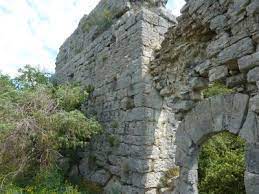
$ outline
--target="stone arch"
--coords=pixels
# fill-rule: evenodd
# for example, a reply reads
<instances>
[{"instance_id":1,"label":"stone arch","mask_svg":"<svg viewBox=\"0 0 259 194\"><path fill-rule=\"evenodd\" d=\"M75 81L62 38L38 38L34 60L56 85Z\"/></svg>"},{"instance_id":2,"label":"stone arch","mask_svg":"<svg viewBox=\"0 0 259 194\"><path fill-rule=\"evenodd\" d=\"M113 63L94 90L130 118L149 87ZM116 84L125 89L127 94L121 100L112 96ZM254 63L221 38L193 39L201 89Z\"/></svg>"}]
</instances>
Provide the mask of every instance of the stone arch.
<instances>
[{"instance_id":1,"label":"stone arch","mask_svg":"<svg viewBox=\"0 0 259 194\"><path fill-rule=\"evenodd\" d=\"M255 113L249 111L249 96L244 94L228 94L230 95L217 96L207 99L198 103L185 117L179 126L176 133L176 143L177 147L176 156L176 163L180 168L180 173L179 182L176 191L177 194L197 194L198 190L197 186L198 182L198 155L200 146L211 136L224 131L228 131L242 137L247 142L246 157L246 167L245 178L246 192L249 194L255 194L259 189L259 163L259 149L256 149L256 139L257 129L256 122L257 122Z\"/></svg>"}]
</instances>

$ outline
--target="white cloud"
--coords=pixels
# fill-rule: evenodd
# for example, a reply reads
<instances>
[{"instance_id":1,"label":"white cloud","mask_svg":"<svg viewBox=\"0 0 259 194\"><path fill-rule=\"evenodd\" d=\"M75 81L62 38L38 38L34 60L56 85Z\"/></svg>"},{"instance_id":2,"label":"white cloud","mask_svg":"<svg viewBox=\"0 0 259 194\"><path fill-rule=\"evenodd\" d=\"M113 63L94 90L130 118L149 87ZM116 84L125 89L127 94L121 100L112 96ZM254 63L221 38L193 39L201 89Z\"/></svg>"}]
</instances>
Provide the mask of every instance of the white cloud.
<instances>
[{"instance_id":1,"label":"white cloud","mask_svg":"<svg viewBox=\"0 0 259 194\"><path fill-rule=\"evenodd\" d=\"M88 13L95 7L99 0L21 0L0 0L0 22L1 26L0 31L0 70L13 76L17 73L17 69L27 64L30 64L45 70L52 72L54 72L55 64L55 58L59 48L67 37L72 33L77 26L79 21L83 15ZM184 2L183 0L169 0L167 7L171 9L175 15L179 15L179 9L183 6Z\"/></svg>"},{"instance_id":2,"label":"white cloud","mask_svg":"<svg viewBox=\"0 0 259 194\"><path fill-rule=\"evenodd\" d=\"M179 16L180 14L180 10L185 4L185 0L168 0L167 8L171 10L172 10L172 12L175 16Z\"/></svg>"},{"instance_id":3,"label":"white cloud","mask_svg":"<svg viewBox=\"0 0 259 194\"><path fill-rule=\"evenodd\" d=\"M83 15L89 13L100 0L40 0L0 0L0 21L1 25L0 32L0 70L6 73L13 75L15 74L18 68L26 64L31 64L47 70L53 72L54 70L55 57L58 51L58 49L67 37L71 34L78 24L79 21Z\"/></svg>"}]
</instances>

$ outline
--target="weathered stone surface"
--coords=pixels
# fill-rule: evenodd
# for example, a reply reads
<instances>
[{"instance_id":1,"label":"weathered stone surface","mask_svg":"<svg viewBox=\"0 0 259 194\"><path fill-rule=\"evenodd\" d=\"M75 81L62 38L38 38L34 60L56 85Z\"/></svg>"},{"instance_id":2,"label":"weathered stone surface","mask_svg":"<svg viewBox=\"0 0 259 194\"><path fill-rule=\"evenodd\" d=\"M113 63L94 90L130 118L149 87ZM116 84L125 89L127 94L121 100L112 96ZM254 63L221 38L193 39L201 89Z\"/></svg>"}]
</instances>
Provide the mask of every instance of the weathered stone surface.
<instances>
[{"instance_id":1,"label":"weathered stone surface","mask_svg":"<svg viewBox=\"0 0 259 194\"><path fill-rule=\"evenodd\" d=\"M236 1L222 0L218 1L208 0L189 0L182 10L182 15L177 18L178 24L164 7L166 1L162 0L145 1L113 0L106 1L102 0L93 12L81 20L77 30L66 41L61 48L56 63L56 76L60 82L77 81L84 85L92 85L95 89L84 106L85 113L93 115L105 126L105 133L93 141L77 167L79 171L74 174L81 174L85 179L98 182L106 188L107 192L113 190L114 186L122 193L156 193L159 182L165 171L176 164L181 167L181 174L177 183L177 188L172 192L176 194L191 194L198 193L197 184L197 158L200 146L212 135L225 130L243 137L250 146L258 144L259 139L258 118L258 105L257 101L259 76L258 65L259 39L258 4L256 0L240 0ZM258 166L257 149L251 148L247 156L247 164L249 172L246 176L246 188L248 193L254 194L258 189L257 178ZM103 9L107 9L116 14L112 16L113 21L110 27L100 31L98 25L86 30L85 25L89 18L98 15ZM243 94L219 95L203 100L202 90L213 83L219 81L232 89ZM255 96L248 104L249 98ZM159 190L166 191L167 187Z\"/></svg>"},{"instance_id":2,"label":"weathered stone surface","mask_svg":"<svg viewBox=\"0 0 259 194\"><path fill-rule=\"evenodd\" d=\"M239 86L245 83L246 81L246 76L243 74L237 74L239 75L235 75L227 78L226 80L226 84L228 87L232 87Z\"/></svg>"},{"instance_id":3,"label":"weathered stone surface","mask_svg":"<svg viewBox=\"0 0 259 194\"><path fill-rule=\"evenodd\" d=\"M211 61L207 60L205 62L201 63L195 67L195 71L197 72L202 76L206 76L208 74L209 70L212 66Z\"/></svg>"},{"instance_id":4,"label":"weathered stone surface","mask_svg":"<svg viewBox=\"0 0 259 194\"><path fill-rule=\"evenodd\" d=\"M209 81L212 82L219 80L225 79L226 78L228 74L228 70L226 66L220 66L216 67L210 70L209 73Z\"/></svg>"},{"instance_id":5,"label":"weathered stone surface","mask_svg":"<svg viewBox=\"0 0 259 194\"><path fill-rule=\"evenodd\" d=\"M204 78L200 77L197 77L193 78L191 81L190 79L190 84L193 90L201 90L207 87L208 85L208 80Z\"/></svg>"},{"instance_id":6,"label":"weathered stone surface","mask_svg":"<svg viewBox=\"0 0 259 194\"><path fill-rule=\"evenodd\" d=\"M257 194L259 189L259 183L258 185L259 179L259 174L249 173L251 172L245 172L245 177L246 193L249 194Z\"/></svg>"},{"instance_id":7,"label":"weathered stone surface","mask_svg":"<svg viewBox=\"0 0 259 194\"><path fill-rule=\"evenodd\" d=\"M257 113L259 113L259 95L255 96L254 97L250 99L250 102L251 110Z\"/></svg>"},{"instance_id":8,"label":"weathered stone surface","mask_svg":"<svg viewBox=\"0 0 259 194\"><path fill-rule=\"evenodd\" d=\"M218 58L219 62L223 64L230 63L234 60L238 60L236 59L239 58L245 55L250 54L254 52L254 46L252 41L250 38L246 38L244 39L243 39L234 44L220 52L218 56Z\"/></svg>"},{"instance_id":9,"label":"weathered stone surface","mask_svg":"<svg viewBox=\"0 0 259 194\"><path fill-rule=\"evenodd\" d=\"M247 71L257 66L259 66L259 52L255 53L251 55L245 56L239 59L238 62L239 67L240 71Z\"/></svg>"},{"instance_id":10,"label":"weathered stone surface","mask_svg":"<svg viewBox=\"0 0 259 194\"><path fill-rule=\"evenodd\" d=\"M92 181L97 183L101 185L105 185L107 183L111 176L111 174L105 170L98 170L100 171L96 171L91 177L91 179Z\"/></svg>"},{"instance_id":11,"label":"weathered stone surface","mask_svg":"<svg viewBox=\"0 0 259 194\"><path fill-rule=\"evenodd\" d=\"M259 149L254 146L254 144L250 144L252 145L249 145L247 149L248 149L248 150L246 154L247 168L248 172L252 173L259 174Z\"/></svg>"},{"instance_id":12,"label":"weathered stone surface","mask_svg":"<svg viewBox=\"0 0 259 194\"><path fill-rule=\"evenodd\" d=\"M255 68L249 71L247 75L247 78L248 82L254 82L259 81L259 67L255 67Z\"/></svg>"},{"instance_id":13,"label":"weathered stone surface","mask_svg":"<svg viewBox=\"0 0 259 194\"><path fill-rule=\"evenodd\" d=\"M258 131L258 122L257 117L255 112L249 111L245 122L239 134L247 143L251 143L251 144L256 142L256 131Z\"/></svg>"}]
</instances>

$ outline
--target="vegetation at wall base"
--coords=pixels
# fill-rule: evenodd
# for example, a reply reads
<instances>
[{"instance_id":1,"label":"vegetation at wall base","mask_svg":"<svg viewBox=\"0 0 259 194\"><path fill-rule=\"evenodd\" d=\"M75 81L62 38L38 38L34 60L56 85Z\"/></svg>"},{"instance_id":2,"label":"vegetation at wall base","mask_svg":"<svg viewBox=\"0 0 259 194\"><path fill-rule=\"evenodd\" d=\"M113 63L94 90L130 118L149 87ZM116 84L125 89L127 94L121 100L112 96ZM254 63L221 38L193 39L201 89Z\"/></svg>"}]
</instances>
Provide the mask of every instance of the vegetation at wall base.
<instances>
[{"instance_id":1,"label":"vegetation at wall base","mask_svg":"<svg viewBox=\"0 0 259 194\"><path fill-rule=\"evenodd\" d=\"M80 189L66 181L65 176L58 165L58 161L64 157L62 154L74 150L81 149L87 146L92 136L99 134L102 130L101 126L95 119L86 117L80 110L81 105L86 99L88 95L87 89L75 84L67 84L56 86L50 82L50 76L43 73L29 66L24 66L26 67L20 70L20 74L17 78L13 79L5 75L0 74L0 189L2 193L81 193Z\"/></svg>"},{"instance_id":2,"label":"vegetation at wall base","mask_svg":"<svg viewBox=\"0 0 259 194\"><path fill-rule=\"evenodd\" d=\"M245 194L244 176L245 168L245 142L239 137L228 132L224 132L214 136L204 143L201 149L199 157L199 193L204 194Z\"/></svg>"}]
</instances>

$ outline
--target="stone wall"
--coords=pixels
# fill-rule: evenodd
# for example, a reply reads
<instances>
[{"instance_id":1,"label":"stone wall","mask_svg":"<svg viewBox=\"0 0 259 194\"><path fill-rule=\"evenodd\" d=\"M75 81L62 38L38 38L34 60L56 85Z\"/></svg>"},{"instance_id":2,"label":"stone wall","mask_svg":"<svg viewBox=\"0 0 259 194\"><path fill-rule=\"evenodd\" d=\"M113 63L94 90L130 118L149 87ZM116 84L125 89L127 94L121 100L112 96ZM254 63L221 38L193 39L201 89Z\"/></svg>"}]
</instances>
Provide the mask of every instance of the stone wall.
<instances>
[{"instance_id":1,"label":"stone wall","mask_svg":"<svg viewBox=\"0 0 259 194\"><path fill-rule=\"evenodd\" d=\"M152 75L155 88L159 91L164 100L163 104L167 104L172 113L176 114L176 119L180 121L180 126L177 130L176 139L177 150L176 157L176 163L180 168L180 176L175 193L185 194L198 193L197 186L197 159L199 148L203 142L214 134L226 130L239 135L245 139L247 143L246 166L245 180L247 193L252 194L258 193L259 177L258 167L259 163L258 153L259 149L259 126L258 128L259 117L258 113L259 95L258 91L259 85L259 0L189 0L185 6L181 9L182 15L177 18L179 24L170 28L162 44L161 49L157 51L155 59L150 63L150 72ZM232 89L235 94L227 96L219 96L206 100L202 94L203 89L216 82L218 82Z\"/></svg>"},{"instance_id":2,"label":"stone wall","mask_svg":"<svg viewBox=\"0 0 259 194\"><path fill-rule=\"evenodd\" d=\"M161 110L162 99L152 85L152 79L149 71L148 64L153 58L154 49L159 49L165 33L169 26L175 25L175 19L164 7L166 1L132 1L102 0L89 16L84 16L75 32L69 37L61 47L56 62L56 79L60 82L79 82L83 85L91 85L95 89L84 106L85 113L96 117L104 126L105 132L94 140L89 149L79 153L80 161L77 165L72 167L70 174L71 178L81 176L86 180L98 183L105 188L105 192L118 191L125 193L155 193L163 176L163 172L174 166L175 145L173 143L176 126L171 127L162 115L170 113ZM103 25L102 21L110 22L109 26ZM102 19L104 13L107 18ZM92 24L93 19L96 23Z\"/></svg>"},{"instance_id":3,"label":"stone wall","mask_svg":"<svg viewBox=\"0 0 259 194\"><path fill-rule=\"evenodd\" d=\"M259 150L259 92L259 0L188 0L185 6L181 9L182 15L175 20L164 8L166 0L102 0L89 16L84 16L75 32L69 37L60 49L56 64L56 78L61 82L74 81L93 86L94 90L83 107L87 115L95 115L104 125L105 132L92 141L89 149L79 153L80 162L71 169L70 177L82 176L89 181L96 182L103 186L107 193L117 191L124 193L160 193L173 192L179 194L189 194L197 193L197 160L200 145L213 134L226 130L241 136L247 141L246 172L245 180L247 193L254 194L259 190L259 160L258 156ZM225 96L218 96L205 100L202 91L215 82L219 82L233 90L233 94ZM168 172L177 171L176 164L180 167L180 178L172 177L169 181Z\"/></svg>"}]
</instances>

